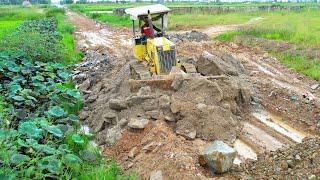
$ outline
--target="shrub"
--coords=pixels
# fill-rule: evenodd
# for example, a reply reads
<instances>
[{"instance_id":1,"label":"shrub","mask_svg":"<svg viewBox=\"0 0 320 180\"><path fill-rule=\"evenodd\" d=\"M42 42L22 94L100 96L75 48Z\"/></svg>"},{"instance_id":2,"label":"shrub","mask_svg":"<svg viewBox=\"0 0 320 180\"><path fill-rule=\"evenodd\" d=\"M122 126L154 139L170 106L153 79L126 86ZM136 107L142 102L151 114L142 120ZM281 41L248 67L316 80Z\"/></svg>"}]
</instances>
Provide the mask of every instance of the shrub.
<instances>
[{"instance_id":1,"label":"shrub","mask_svg":"<svg viewBox=\"0 0 320 180\"><path fill-rule=\"evenodd\" d=\"M48 17L55 17L59 14L65 14L65 10L62 8L58 8L53 7L49 8L45 13L45 16Z\"/></svg>"}]
</instances>

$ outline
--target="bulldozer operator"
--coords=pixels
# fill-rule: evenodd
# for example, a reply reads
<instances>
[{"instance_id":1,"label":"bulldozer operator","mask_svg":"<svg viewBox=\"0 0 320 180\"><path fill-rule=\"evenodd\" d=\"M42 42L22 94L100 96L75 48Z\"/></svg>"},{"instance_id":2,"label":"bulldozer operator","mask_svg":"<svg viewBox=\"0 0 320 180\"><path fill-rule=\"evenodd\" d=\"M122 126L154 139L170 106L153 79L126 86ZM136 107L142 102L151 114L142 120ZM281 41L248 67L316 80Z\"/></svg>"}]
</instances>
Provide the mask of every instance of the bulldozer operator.
<instances>
[{"instance_id":1,"label":"bulldozer operator","mask_svg":"<svg viewBox=\"0 0 320 180\"><path fill-rule=\"evenodd\" d=\"M148 38L152 38L154 37L154 33L153 29L154 30L158 32L161 32L161 30L154 25L152 25L152 30L149 23L149 21L152 21L147 17L148 16L144 17L144 24L145 25L141 26L141 30L142 38L144 39Z\"/></svg>"}]
</instances>

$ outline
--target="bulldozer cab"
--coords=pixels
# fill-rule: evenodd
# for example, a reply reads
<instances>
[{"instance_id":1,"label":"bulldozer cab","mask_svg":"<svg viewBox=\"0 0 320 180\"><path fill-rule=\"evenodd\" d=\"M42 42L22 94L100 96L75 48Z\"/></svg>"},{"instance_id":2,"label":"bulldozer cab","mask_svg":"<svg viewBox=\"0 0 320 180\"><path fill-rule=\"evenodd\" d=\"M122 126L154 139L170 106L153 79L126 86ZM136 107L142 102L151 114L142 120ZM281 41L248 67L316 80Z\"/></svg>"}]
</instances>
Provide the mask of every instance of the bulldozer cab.
<instances>
[{"instance_id":1,"label":"bulldozer cab","mask_svg":"<svg viewBox=\"0 0 320 180\"><path fill-rule=\"evenodd\" d=\"M132 29L133 37L136 38L140 38L141 36L141 28L144 24L145 23L145 19L148 19L149 23L148 23L152 30L154 31L153 26L153 25L157 27L161 31L155 32L154 32L153 36L155 37L159 37L163 36L164 32L164 31L167 27L167 16L168 14L171 10L163 5L159 4L155 5L151 5L133 8L126 9L125 12L130 15L130 19L132 20ZM134 22L138 20L137 24Z\"/></svg>"},{"instance_id":2,"label":"bulldozer cab","mask_svg":"<svg viewBox=\"0 0 320 180\"><path fill-rule=\"evenodd\" d=\"M167 15L171 10L163 5L158 4L156 5L151 5L133 8L126 9L125 12L130 15L130 19L132 20L133 46L133 50L134 56L141 64L145 64L149 72L153 75L167 75L171 73L172 68L179 65L178 59L177 61L176 56L175 44L173 43L163 36L165 30L167 26ZM146 35L145 31L142 31L141 27L146 27L147 26L149 31L149 35ZM140 68L131 68L135 70L143 68L139 64ZM134 21L138 21L137 25ZM158 31L155 31L156 27ZM148 74L146 73L140 73L143 74Z\"/></svg>"}]
</instances>

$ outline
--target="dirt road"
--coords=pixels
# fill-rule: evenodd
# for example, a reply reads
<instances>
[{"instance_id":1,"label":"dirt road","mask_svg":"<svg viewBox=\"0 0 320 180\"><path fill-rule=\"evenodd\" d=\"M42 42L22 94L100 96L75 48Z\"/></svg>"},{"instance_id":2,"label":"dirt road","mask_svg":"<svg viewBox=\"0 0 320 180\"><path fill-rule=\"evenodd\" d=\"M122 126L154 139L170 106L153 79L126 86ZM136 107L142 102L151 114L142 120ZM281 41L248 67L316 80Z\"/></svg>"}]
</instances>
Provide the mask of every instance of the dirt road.
<instances>
[{"instance_id":1,"label":"dirt road","mask_svg":"<svg viewBox=\"0 0 320 180\"><path fill-rule=\"evenodd\" d=\"M85 59L75 68L74 78L84 95L85 106L80 115L84 123L97 132L97 140L105 145L104 152L107 156L116 158L124 169L136 170L143 179L148 179L152 171L161 170L166 179L204 179L212 176L210 172L198 164L198 156L200 151L211 142L198 137L194 140L190 140L175 133L176 123L160 120L150 122L144 130L134 131L122 126L121 122L126 120L120 117L127 117L131 114L142 113L141 109L134 109L130 111L110 111L107 103L113 98L129 98L133 96L128 86L129 72L128 62L132 57L130 42L130 37L128 29L115 29L96 22L76 13L68 12L68 18L76 27L75 37L76 47L85 53ZM239 164L248 159L257 160L257 155L293 145L301 142L303 138L318 135L320 127L319 102L320 92L311 88L317 82L283 67L276 59L264 52L232 43L225 43L206 41L200 42L180 42L176 44L179 57L190 57L197 61L203 51L213 52L217 51L229 53L240 62L246 72L242 75L254 88L249 114L245 115L246 119L240 121L242 129L232 144L238 153L235 164ZM216 32L214 29L203 30L208 33ZM218 28L220 33L224 28Z\"/></svg>"}]
</instances>

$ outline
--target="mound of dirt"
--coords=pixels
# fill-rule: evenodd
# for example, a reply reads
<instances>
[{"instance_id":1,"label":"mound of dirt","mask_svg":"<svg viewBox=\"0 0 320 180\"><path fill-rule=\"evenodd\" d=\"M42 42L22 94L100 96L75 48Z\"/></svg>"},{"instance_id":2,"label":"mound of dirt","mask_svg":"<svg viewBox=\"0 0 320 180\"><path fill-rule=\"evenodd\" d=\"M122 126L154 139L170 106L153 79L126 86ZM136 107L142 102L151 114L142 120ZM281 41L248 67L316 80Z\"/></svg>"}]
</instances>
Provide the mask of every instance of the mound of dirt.
<instances>
[{"instance_id":1,"label":"mound of dirt","mask_svg":"<svg viewBox=\"0 0 320 180\"><path fill-rule=\"evenodd\" d=\"M272 153L259 155L257 161L248 162L240 166L240 170L242 173L237 172L236 176L239 178L244 177L251 179L251 178L258 179L318 179L320 176L320 138L314 138L310 139L306 139L300 144L295 145L289 148L277 150L278 151Z\"/></svg>"},{"instance_id":2,"label":"mound of dirt","mask_svg":"<svg viewBox=\"0 0 320 180\"><path fill-rule=\"evenodd\" d=\"M230 56L218 52L214 55L227 66L234 70L234 76L230 76L227 72L221 72L219 76L214 76L214 73L187 79L177 77L172 84L172 89L165 90L154 87L145 86L140 88L138 92L131 92L128 84L129 72L129 68L122 68L116 75L109 79L95 85L87 96L85 95L87 106L81 114L85 124L89 126L97 135L97 142L101 145L111 145L115 143L116 139L120 137L122 131L127 128L124 124L132 119L145 119L164 120L175 123L175 132L189 139L200 138L206 140L223 140L231 144L234 142L241 129L241 125L240 120L246 117L250 104L252 91L247 83L243 74L243 70L239 64L235 64Z\"/></svg>"}]
</instances>

